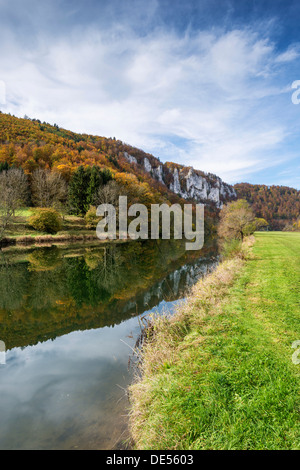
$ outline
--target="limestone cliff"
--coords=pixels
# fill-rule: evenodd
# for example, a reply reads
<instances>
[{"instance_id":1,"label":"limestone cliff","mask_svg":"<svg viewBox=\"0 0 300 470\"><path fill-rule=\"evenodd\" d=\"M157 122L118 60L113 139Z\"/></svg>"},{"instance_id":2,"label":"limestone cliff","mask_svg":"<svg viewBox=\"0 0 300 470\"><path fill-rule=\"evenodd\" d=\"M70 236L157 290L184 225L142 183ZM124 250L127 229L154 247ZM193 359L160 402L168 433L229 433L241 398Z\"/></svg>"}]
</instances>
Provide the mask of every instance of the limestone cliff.
<instances>
[{"instance_id":1,"label":"limestone cliff","mask_svg":"<svg viewBox=\"0 0 300 470\"><path fill-rule=\"evenodd\" d=\"M236 199L236 193L233 186L223 182L221 178L215 175L197 170L191 167L187 167L172 163L167 163L163 164L157 159L153 157L141 157L138 159L125 152L124 155L128 162L142 167L144 171L148 173L156 180L162 184L166 185L171 191L186 199L208 204L213 203L220 209L225 202Z\"/></svg>"}]
</instances>

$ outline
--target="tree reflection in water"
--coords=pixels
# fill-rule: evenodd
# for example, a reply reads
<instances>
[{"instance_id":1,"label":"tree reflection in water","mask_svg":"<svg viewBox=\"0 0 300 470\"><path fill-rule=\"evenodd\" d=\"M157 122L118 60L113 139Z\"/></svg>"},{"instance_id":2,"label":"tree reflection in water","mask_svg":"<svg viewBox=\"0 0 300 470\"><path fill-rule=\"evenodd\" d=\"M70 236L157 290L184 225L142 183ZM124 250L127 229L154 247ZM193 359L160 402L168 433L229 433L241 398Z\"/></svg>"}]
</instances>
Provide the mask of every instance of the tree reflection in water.
<instances>
[{"instance_id":1,"label":"tree reflection in water","mask_svg":"<svg viewBox=\"0 0 300 470\"><path fill-rule=\"evenodd\" d=\"M206 271L207 267L213 264L216 253L214 245L207 246L200 252L186 252L184 241L160 241L134 242L106 245L61 248L55 247L35 249L23 254L16 252L0 255L0 337L10 349L14 347L32 345L74 331L111 326L151 308L162 300L173 300L183 295L187 286Z\"/></svg>"}]
</instances>

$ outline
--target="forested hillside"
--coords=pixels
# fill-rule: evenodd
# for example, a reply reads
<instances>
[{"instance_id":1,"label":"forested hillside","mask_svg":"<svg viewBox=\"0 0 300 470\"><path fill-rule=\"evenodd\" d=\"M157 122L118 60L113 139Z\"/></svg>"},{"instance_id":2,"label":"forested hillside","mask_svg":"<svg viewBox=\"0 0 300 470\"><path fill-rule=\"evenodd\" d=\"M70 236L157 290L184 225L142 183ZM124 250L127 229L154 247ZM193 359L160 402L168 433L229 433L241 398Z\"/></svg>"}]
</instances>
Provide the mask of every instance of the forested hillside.
<instances>
[{"instance_id":1,"label":"forested hillside","mask_svg":"<svg viewBox=\"0 0 300 470\"><path fill-rule=\"evenodd\" d=\"M136 190L135 185L144 192L149 192L154 199L172 198L173 194L164 186L154 180L150 175L131 165L123 155L128 151L137 155L147 155L149 159L155 158L131 147L114 138L107 138L74 133L46 123L42 123L38 120L21 119L5 114L0 114L0 169L6 169L10 167L22 168L26 174L31 175L39 168L61 174L66 182L71 181L73 175L80 166L104 168L108 170L121 185L129 186Z\"/></svg>"},{"instance_id":2,"label":"forested hillside","mask_svg":"<svg viewBox=\"0 0 300 470\"><path fill-rule=\"evenodd\" d=\"M219 207L222 203L235 197L235 193L232 187L224 183L215 175L171 163L163 164L154 156L114 138L109 138L83 134L78 134L38 120L26 118L22 119L9 115L0 113L0 170L12 167L22 168L26 174L31 175L38 169L50 170L63 176L64 180L69 182L79 167L89 168L96 167L108 170L120 186L124 186L133 193L138 194L141 202L145 193L147 202L161 202L166 199L172 203L178 202L182 199L192 199L203 202L213 210Z\"/></svg>"},{"instance_id":3,"label":"forested hillside","mask_svg":"<svg viewBox=\"0 0 300 470\"><path fill-rule=\"evenodd\" d=\"M253 205L256 216L268 220L271 229L279 230L297 225L300 212L300 192L295 189L279 186L252 185L247 183L236 184L234 188L224 182L217 176L170 162L164 164L157 158L115 138L109 138L72 132L36 119L25 118L21 119L0 112L0 171L16 168L22 169L28 180L28 196L26 201L28 205L39 207L65 207L69 212L83 216L92 205L104 199L116 200L117 194L127 194L131 202L140 202L148 205L154 203L183 203L187 201L205 202L207 210L212 217L216 216L221 205L236 198L243 198ZM98 191L112 181L109 191L98 197Z\"/></svg>"},{"instance_id":4,"label":"forested hillside","mask_svg":"<svg viewBox=\"0 0 300 470\"><path fill-rule=\"evenodd\" d=\"M278 230L298 228L298 222L300 214L300 191L289 187L279 186L254 185L246 183L242 183L234 185L238 198L246 199L252 206L257 217L265 218L270 225L270 229Z\"/></svg>"}]
</instances>

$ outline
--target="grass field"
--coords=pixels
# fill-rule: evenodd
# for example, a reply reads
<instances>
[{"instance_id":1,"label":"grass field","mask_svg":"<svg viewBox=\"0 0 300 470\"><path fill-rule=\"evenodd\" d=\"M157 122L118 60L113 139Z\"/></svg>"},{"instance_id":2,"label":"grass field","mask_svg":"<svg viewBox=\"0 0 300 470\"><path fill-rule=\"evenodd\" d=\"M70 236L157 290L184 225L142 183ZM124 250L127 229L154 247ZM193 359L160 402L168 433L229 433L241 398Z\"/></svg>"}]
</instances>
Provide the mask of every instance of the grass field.
<instances>
[{"instance_id":1,"label":"grass field","mask_svg":"<svg viewBox=\"0 0 300 470\"><path fill-rule=\"evenodd\" d=\"M215 272L197 285L186 304L172 320L156 320L156 338L145 347L143 366L143 378L133 385L130 390L132 407L130 414L131 431L137 449L231 449L235 450L258 449L299 449L300 435L299 413L300 365L292 362L292 343L300 339L300 233L266 232L256 234L254 244L245 261L237 260L224 261Z\"/></svg>"}]
</instances>

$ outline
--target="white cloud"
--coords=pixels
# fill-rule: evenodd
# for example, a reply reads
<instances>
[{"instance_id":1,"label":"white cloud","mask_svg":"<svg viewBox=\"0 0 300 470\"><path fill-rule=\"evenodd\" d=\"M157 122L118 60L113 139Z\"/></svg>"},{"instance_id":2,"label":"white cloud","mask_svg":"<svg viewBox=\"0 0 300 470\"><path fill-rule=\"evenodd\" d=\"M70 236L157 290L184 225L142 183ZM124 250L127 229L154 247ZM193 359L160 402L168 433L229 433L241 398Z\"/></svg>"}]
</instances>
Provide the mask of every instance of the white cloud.
<instances>
[{"instance_id":1,"label":"white cloud","mask_svg":"<svg viewBox=\"0 0 300 470\"><path fill-rule=\"evenodd\" d=\"M280 63L284 63L291 62L298 58L299 56L299 46L297 45L298 46L293 46L288 48L287 50L280 54L276 57L275 62Z\"/></svg>"},{"instance_id":2,"label":"white cloud","mask_svg":"<svg viewBox=\"0 0 300 470\"><path fill-rule=\"evenodd\" d=\"M6 104L6 86L4 81L0 80L0 105L5 104Z\"/></svg>"},{"instance_id":3,"label":"white cloud","mask_svg":"<svg viewBox=\"0 0 300 470\"><path fill-rule=\"evenodd\" d=\"M3 66L0 78L7 83L7 104L3 110L21 116L25 114L77 131L116 137L153 153L164 161L168 159L218 174L230 182L261 169L272 167L276 161L282 161L280 150L288 135L289 111L284 116L282 104L288 109L291 102L285 99L288 89L284 67L299 56L295 45L278 54L274 44L250 29L223 32L201 31L179 35L174 32L158 29L142 36L116 24L113 30L102 31L92 27L72 30L68 36L50 39L40 34L34 47L25 51L10 31L10 41L3 42L0 51ZM186 145L175 144L178 138Z\"/></svg>"}]
</instances>

